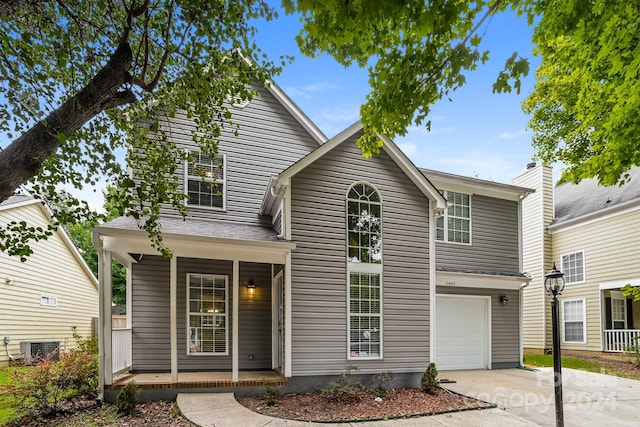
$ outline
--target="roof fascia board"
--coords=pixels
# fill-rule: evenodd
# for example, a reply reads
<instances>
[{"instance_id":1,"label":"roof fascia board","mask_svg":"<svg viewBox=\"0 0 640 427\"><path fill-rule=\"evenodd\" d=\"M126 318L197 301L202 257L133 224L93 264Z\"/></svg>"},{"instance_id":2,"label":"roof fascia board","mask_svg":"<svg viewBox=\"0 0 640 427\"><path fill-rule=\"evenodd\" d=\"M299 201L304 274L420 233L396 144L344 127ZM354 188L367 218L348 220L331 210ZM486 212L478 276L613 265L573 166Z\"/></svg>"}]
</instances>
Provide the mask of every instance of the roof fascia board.
<instances>
[{"instance_id":1,"label":"roof fascia board","mask_svg":"<svg viewBox=\"0 0 640 427\"><path fill-rule=\"evenodd\" d=\"M436 202L435 211L440 211L447 208L447 204L446 200L429 179L423 174L420 171L400 149L394 142L384 135L378 135L379 138L383 140L383 145L382 147L385 151L405 173L409 178L428 198L433 200Z\"/></svg>"},{"instance_id":2,"label":"roof fascia board","mask_svg":"<svg viewBox=\"0 0 640 427\"><path fill-rule=\"evenodd\" d=\"M550 234L554 234L573 229L579 227L584 226L635 211L640 209L640 199L635 199L612 207L593 212L556 224L552 224L548 227Z\"/></svg>"},{"instance_id":3,"label":"roof fascia board","mask_svg":"<svg viewBox=\"0 0 640 427\"><path fill-rule=\"evenodd\" d=\"M327 137L293 101L284 92L273 80L268 80L264 83L267 89L285 108L315 140L319 145L323 144L327 141Z\"/></svg>"},{"instance_id":4,"label":"roof fascia board","mask_svg":"<svg viewBox=\"0 0 640 427\"><path fill-rule=\"evenodd\" d=\"M356 122L310 153L279 174L278 179L278 185L288 185L289 180L294 176L330 151L358 131L363 127L360 121Z\"/></svg>"},{"instance_id":5,"label":"roof fascia board","mask_svg":"<svg viewBox=\"0 0 640 427\"><path fill-rule=\"evenodd\" d=\"M40 201L33 198L31 198L20 202L2 205L0 205L0 211L7 210L24 206L26 206L37 203L40 204L42 203Z\"/></svg>"},{"instance_id":6,"label":"roof fascia board","mask_svg":"<svg viewBox=\"0 0 640 427\"><path fill-rule=\"evenodd\" d=\"M523 199L535 191L534 189L495 182L482 180L456 175L425 169L420 169L430 180L437 188L449 190L509 200L517 201Z\"/></svg>"}]
</instances>

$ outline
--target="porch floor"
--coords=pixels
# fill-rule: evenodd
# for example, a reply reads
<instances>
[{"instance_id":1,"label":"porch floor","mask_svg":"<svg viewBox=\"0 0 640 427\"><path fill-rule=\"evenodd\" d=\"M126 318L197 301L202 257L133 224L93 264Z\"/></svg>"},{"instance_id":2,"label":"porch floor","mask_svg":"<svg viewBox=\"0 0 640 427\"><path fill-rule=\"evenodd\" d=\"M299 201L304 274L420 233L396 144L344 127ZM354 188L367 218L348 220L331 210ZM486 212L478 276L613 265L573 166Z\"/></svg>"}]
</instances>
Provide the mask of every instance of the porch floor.
<instances>
[{"instance_id":1,"label":"porch floor","mask_svg":"<svg viewBox=\"0 0 640 427\"><path fill-rule=\"evenodd\" d=\"M113 378L113 385L106 387L112 389L118 389L128 383L135 382L136 386L145 389L154 389L217 388L240 387L258 387L262 386L267 382L277 386L282 386L287 384L285 378L275 371L241 371L239 374L238 382L232 382L232 372L178 372L178 383L171 383L171 373L148 373L126 374Z\"/></svg>"}]
</instances>

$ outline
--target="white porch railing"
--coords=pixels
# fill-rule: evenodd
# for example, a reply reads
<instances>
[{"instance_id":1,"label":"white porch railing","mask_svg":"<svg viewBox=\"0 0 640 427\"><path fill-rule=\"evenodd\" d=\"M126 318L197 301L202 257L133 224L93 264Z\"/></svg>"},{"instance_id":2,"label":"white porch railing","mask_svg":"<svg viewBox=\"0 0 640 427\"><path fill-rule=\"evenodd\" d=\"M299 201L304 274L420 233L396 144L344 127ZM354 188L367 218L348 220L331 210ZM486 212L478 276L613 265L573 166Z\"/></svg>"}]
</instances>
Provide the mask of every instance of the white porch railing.
<instances>
[{"instance_id":1,"label":"white porch railing","mask_svg":"<svg viewBox=\"0 0 640 427\"><path fill-rule=\"evenodd\" d=\"M640 341L636 341L640 338L640 330L604 330L604 351L611 352L629 352L628 347L633 345L640 344Z\"/></svg>"},{"instance_id":2,"label":"white porch railing","mask_svg":"<svg viewBox=\"0 0 640 427\"><path fill-rule=\"evenodd\" d=\"M132 364L132 351L131 347L132 337L132 333L131 328L124 328L120 329L112 329L112 369L114 374L122 372L131 368Z\"/></svg>"}]
</instances>

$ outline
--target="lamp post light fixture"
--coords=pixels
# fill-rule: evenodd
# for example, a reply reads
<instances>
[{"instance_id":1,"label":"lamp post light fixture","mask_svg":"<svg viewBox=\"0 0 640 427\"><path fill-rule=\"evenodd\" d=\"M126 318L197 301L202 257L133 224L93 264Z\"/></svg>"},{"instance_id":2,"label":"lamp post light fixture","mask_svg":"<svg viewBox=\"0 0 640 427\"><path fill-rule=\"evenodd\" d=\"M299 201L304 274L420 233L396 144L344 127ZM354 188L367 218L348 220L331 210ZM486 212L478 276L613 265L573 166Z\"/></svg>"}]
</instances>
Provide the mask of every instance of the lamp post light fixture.
<instances>
[{"instance_id":1,"label":"lamp post light fixture","mask_svg":"<svg viewBox=\"0 0 640 427\"><path fill-rule=\"evenodd\" d=\"M564 288L565 282L563 273L558 271L554 262L551 270L545 276L544 286L546 291L552 298L551 306L552 312L553 357L554 365L554 384L555 398L556 426L560 427L564 426L563 415L562 380L561 365L561 356L559 326L559 312L557 296L561 294Z\"/></svg>"}]
</instances>

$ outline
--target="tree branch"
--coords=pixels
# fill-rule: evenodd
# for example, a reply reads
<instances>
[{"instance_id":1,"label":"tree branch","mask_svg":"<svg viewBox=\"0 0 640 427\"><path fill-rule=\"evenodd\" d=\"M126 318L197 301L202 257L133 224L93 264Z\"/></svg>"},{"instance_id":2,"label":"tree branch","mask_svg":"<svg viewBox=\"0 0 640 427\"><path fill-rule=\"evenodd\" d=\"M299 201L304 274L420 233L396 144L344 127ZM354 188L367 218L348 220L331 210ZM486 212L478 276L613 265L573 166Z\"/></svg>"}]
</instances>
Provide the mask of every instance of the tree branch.
<instances>
[{"instance_id":1,"label":"tree branch","mask_svg":"<svg viewBox=\"0 0 640 427\"><path fill-rule=\"evenodd\" d=\"M132 62L132 50L127 42L120 44L107 63L84 88L14 141L0 154L0 202L6 200L22 184L36 175L44 161L60 147L60 139L71 135L92 118L106 109L135 100L132 92L119 89L130 80L129 70Z\"/></svg>"}]
</instances>

